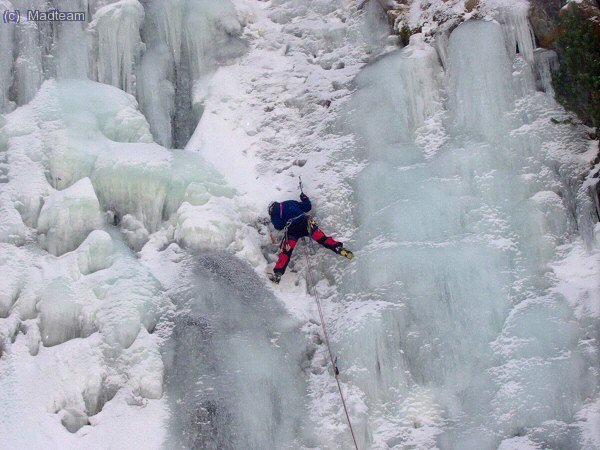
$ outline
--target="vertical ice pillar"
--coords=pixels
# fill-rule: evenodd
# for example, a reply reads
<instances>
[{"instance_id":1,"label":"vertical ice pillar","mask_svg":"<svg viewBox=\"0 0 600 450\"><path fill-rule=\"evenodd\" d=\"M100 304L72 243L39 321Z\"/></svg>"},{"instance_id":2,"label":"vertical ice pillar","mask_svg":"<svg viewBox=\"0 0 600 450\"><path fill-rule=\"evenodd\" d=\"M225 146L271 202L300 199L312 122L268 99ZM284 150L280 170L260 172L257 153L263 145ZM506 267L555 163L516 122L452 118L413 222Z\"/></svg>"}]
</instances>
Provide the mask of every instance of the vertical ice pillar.
<instances>
[{"instance_id":1,"label":"vertical ice pillar","mask_svg":"<svg viewBox=\"0 0 600 450\"><path fill-rule=\"evenodd\" d=\"M121 0L115 3L110 4L98 9L90 26L96 32L96 53L95 64L93 72L99 82L113 85L122 89L131 94L135 94L135 66L140 56L142 48L140 33L140 28L144 19L144 7L136 0Z\"/></svg>"},{"instance_id":2,"label":"vertical ice pillar","mask_svg":"<svg viewBox=\"0 0 600 450\"><path fill-rule=\"evenodd\" d=\"M147 47L137 71L137 92L140 106L148 119L155 139L164 146L183 147L193 132L202 114L203 93L205 89L206 77L231 57L239 55L244 48L238 36L242 28L235 9L229 0L205 0L199 1L177 0L153 0L148 6L142 34Z\"/></svg>"},{"instance_id":3,"label":"vertical ice pillar","mask_svg":"<svg viewBox=\"0 0 600 450\"><path fill-rule=\"evenodd\" d=\"M149 46L153 47L164 44L175 65L179 65L181 54L182 26L185 9L185 0L154 0L147 6L146 15L146 21L144 25L144 40Z\"/></svg>"},{"instance_id":4,"label":"vertical ice pillar","mask_svg":"<svg viewBox=\"0 0 600 450\"><path fill-rule=\"evenodd\" d=\"M496 5L497 9L495 13L495 17L501 25L504 36L504 41L510 60L514 62L514 71L516 76L514 81L515 93L518 96L523 96L528 92L535 89L535 65L537 61L535 53L536 46L534 33L529 21L529 6L528 2L513 2L509 7L503 4Z\"/></svg>"},{"instance_id":5,"label":"vertical ice pillar","mask_svg":"<svg viewBox=\"0 0 600 450\"><path fill-rule=\"evenodd\" d=\"M436 52L433 47L423 44L418 36L413 36L412 45L399 52L393 53L374 64L358 76L356 82L359 88L353 101L354 111L351 117L353 125L365 139L370 155L375 158L395 161L399 158L406 160L419 160L422 156L422 150L413 145L416 130L441 109L441 100L439 90L441 71ZM381 114L375 116L369 112L365 113L362 105L376 103ZM398 143L409 143L400 151ZM390 89L381 89L381 86L390 86Z\"/></svg>"},{"instance_id":6,"label":"vertical ice pillar","mask_svg":"<svg viewBox=\"0 0 600 450\"><path fill-rule=\"evenodd\" d=\"M500 8L497 18L502 25L505 37L505 42L512 60L518 52L531 66L534 61L535 37L528 18L529 12L529 5L526 3L515 3L508 8Z\"/></svg>"},{"instance_id":7,"label":"vertical ice pillar","mask_svg":"<svg viewBox=\"0 0 600 450\"><path fill-rule=\"evenodd\" d=\"M450 75L449 86L449 106L457 131L468 132L478 136L492 138L505 134L507 124L504 115L513 108L514 98L512 82L512 64L505 46L501 27L494 22L470 21L461 25L451 34L449 44L449 71ZM478 36L477 42L472 39L473 34Z\"/></svg>"},{"instance_id":8,"label":"vertical ice pillar","mask_svg":"<svg viewBox=\"0 0 600 450\"><path fill-rule=\"evenodd\" d=\"M23 22L16 25L16 57L13 68L13 94L18 106L28 103L34 96L43 80L42 61L42 55L38 27L35 22Z\"/></svg>"},{"instance_id":9,"label":"vertical ice pillar","mask_svg":"<svg viewBox=\"0 0 600 450\"><path fill-rule=\"evenodd\" d=\"M183 19L183 32L181 38L181 59L177 73L175 97L175 113L174 120L179 126L173 130L174 143L178 147L183 147L192 134L203 113L203 106L206 76L214 71L218 66L227 62L231 57L239 55L241 45L237 37L240 33L242 28L233 5L229 0L206 0L198 2L186 1L186 13Z\"/></svg>"},{"instance_id":10,"label":"vertical ice pillar","mask_svg":"<svg viewBox=\"0 0 600 450\"><path fill-rule=\"evenodd\" d=\"M14 44L14 26L10 24L3 24L0 28L0 114L12 110L13 104L9 99L9 89L12 83L13 46ZM4 10L12 10L12 4L9 2L4 0L0 0L0 9Z\"/></svg>"},{"instance_id":11,"label":"vertical ice pillar","mask_svg":"<svg viewBox=\"0 0 600 450\"><path fill-rule=\"evenodd\" d=\"M60 22L56 24L56 44L53 50L56 74L57 78L87 78L90 70L89 55L89 50L91 47L89 40L89 36L85 30L86 22ZM87 11L87 1L83 0L55 0L55 4L58 9L62 11Z\"/></svg>"},{"instance_id":12,"label":"vertical ice pillar","mask_svg":"<svg viewBox=\"0 0 600 450\"><path fill-rule=\"evenodd\" d=\"M184 8L184 0L165 0L151 2L147 8L145 22L142 31L142 35L147 48L137 69L137 95L140 106L148 121L155 141L169 148L173 146L173 117L175 110L175 87L177 74L180 72L181 48Z\"/></svg>"},{"instance_id":13,"label":"vertical ice pillar","mask_svg":"<svg viewBox=\"0 0 600 450\"><path fill-rule=\"evenodd\" d=\"M151 131L156 142L166 147L172 147L172 116L175 108L174 103L175 88L172 81L174 77L174 66L166 46L157 46L146 52L143 57L137 70L137 96L140 107L149 123Z\"/></svg>"},{"instance_id":14,"label":"vertical ice pillar","mask_svg":"<svg viewBox=\"0 0 600 450\"><path fill-rule=\"evenodd\" d=\"M535 74L536 88L549 94L554 95L554 90L552 86L552 73L558 70L559 66L558 56L555 51L543 49L535 49L534 55L535 61Z\"/></svg>"}]
</instances>

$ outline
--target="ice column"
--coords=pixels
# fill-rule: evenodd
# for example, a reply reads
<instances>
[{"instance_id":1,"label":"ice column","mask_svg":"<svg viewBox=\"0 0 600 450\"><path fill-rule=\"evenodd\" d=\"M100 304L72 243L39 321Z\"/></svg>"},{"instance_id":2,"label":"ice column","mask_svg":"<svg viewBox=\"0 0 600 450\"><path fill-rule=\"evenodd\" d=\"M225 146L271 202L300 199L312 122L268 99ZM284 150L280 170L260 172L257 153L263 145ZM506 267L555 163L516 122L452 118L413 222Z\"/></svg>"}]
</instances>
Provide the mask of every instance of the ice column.
<instances>
[{"instance_id":1,"label":"ice column","mask_svg":"<svg viewBox=\"0 0 600 450\"><path fill-rule=\"evenodd\" d=\"M139 31L144 19L144 7L136 0L123 0L104 6L96 12L90 26L96 33L96 46L97 58L94 59L95 63L94 71L99 82L113 85L122 89L131 94L135 94L135 65L139 58L142 48L141 39Z\"/></svg>"},{"instance_id":2,"label":"ice column","mask_svg":"<svg viewBox=\"0 0 600 450\"><path fill-rule=\"evenodd\" d=\"M138 70L138 85L137 92L140 105L148 119L154 136L159 143L168 147L183 147L189 138L202 114L203 95L208 77L219 65L240 54L244 47L238 37L242 28L234 8L230 1L205 0L198 2L183 0L174 0L162 1L155 0L148 7L146 20L142 33L147 49Z\"/></svg>"},{"instance_id":3,"label":"ice column","mask_svg":"<svg viewBox=\"0 0 600 450\"><path fill-rule=\"evenodd\" d=\"M456 125L458 129L478 135L488 137L499 136L505 134L504 113L511 110L514 101L510 68L512 63L505 48L494 44L503 39L501 26L475 21L469 22L467 27L459 27L450 35L449 90L449 108L453 114ZM461 67L476 68L499 67L507 70L457 70ZM481 40L476 43L470 40L471 36L470 29L474 29ZM489 50L485 52L471 52L470 48L475 45Z\"/></svg>"},{"instance_id":4,"label":"ice column","mask_svg":"<svg viewBox=\"0 0 600 450\"><path fill-rule=\"evenodd\" d=\"M553 95L554 91L552 85L552 73L558 70L559 65L557 53L552 50L540 49L535 50L534 54L535 62L535 71L536 87L537 89Z\"/></svg>"},{"instance_id":5,"label":"ice column","mask_svg":"<svg viewBox=\"0 0 600 450\"><path fill-rule=\"evenodd\" d=\"M15 92L16 102L19 106L28 103L34 96L40 86L43 79L42 64L42 54L39 39L39 34L37 25L33 22L24 22L16 25L16 59L14 63L13 88Z\"/></svg>"},{"instance_id":6,"label":"ice column","mask_svg":"<svg viewBox=\"0 0 600 450\"><path fill-rule=\"evenodd\" d=\"M528 19L529 9L529 5L525 3L513 5L509 8L499 8L498 20L502 24L506 43L511 58L512 60L518 51L528 63L533 64L534 60L535 38Z\"/></svg>"},{"instance_id":7,"label":"ice column","mask_svg":"<svg viewBox=\"0 0 600 450\"><path fill-rule=\"evenodd\" d=\"M14 105L9 99L8 92L12 82L12 72L14 36L14 26L10 25L0 26L0 113L10 111ZM0 0L0 9L5 10L12 10L13 8L11 3L4 0Z\"/></svg>"},{"instance_id":8,"label":"ice column","mask_svg":"<svg viewBox=\"0 0 600 450\"><path fill-rule=\"evenodd\" d=\"M57 30L56 45L53 51L56 59L56 75L60 78L84 78L88 77L90 68L89 56L90 54L89 49L92 47L89 34L85 31L86 22L59 22L56 26ZM64 11L87 11L87 1L83 0L55 0L55 4L58 9Z\"/></svg>"}]
</instances>

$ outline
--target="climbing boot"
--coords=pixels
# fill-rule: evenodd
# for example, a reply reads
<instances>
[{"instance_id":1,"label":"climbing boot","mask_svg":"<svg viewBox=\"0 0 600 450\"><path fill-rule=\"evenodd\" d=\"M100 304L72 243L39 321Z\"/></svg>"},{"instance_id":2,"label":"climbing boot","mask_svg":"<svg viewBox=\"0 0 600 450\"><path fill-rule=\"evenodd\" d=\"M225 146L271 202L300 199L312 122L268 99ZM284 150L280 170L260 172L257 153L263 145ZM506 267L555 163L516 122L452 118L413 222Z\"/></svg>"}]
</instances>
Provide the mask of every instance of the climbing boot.
<instances>
[{"instance_id":1,"label":"climbing boot","mask_svg":"<svg viewBox=\"0 0 600 450\"><path fill-rule=\"evenodd\" d=\"M273 273L268 275L269 279L275 284L279 284L282 275L279 273L275 272Z\"/></svg>"},{"instance_id":2,"label":"climbing boot","mask_svg":"<svg viewBox=\"0 0 600 450\"><path fill-rule=\"evenodd\" d=\"M350 260L353 259L353 253L349 250L345 249L343 246L339 246L335 248L335 252L340 255Z\"/></svg>"}]
</instances>

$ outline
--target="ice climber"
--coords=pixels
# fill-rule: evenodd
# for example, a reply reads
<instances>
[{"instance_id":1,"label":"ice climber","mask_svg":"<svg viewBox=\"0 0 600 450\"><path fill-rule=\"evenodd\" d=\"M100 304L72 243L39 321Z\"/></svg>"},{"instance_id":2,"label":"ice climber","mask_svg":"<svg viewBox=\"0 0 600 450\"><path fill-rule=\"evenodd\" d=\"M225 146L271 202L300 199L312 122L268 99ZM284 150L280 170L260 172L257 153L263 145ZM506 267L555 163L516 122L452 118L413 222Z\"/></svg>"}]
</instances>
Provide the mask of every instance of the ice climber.
<instances>
[{"instance_id":1,"label":"ice climber","mask_svg":"<svg viewBox=\"0 0 600 450\"><path fill-rule=\"evenodd\" d=\"M280 245L280 253L272 275L269 276L273 282L278 284L288 265L293 251L299 239L303 237L309 236L323 246L348 259L353 259L353 252L344 248L342 243L337 241L332 238L327 236L319 229L315 220L306 214L311 210L311 201L303 192L300 196L300 202L293 200L289 200L282 202L273 202L269 204L268 211L271 222L277 230L284 230L285 233Z\"/></svg>"}]
</instances>

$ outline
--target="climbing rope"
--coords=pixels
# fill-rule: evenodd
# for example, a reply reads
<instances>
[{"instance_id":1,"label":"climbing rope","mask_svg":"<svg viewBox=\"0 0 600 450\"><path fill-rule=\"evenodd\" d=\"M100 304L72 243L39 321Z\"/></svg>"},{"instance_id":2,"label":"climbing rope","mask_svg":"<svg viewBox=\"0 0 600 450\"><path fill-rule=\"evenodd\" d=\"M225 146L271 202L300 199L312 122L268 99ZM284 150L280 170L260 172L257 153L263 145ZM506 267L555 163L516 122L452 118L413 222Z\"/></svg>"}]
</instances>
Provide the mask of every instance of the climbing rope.
<instances>
[{"instance_id":1,"label":"climbing rope","mask_svg":"<svg viewBox=\"0 0 600 450\"><path fill-rule=\"evenodd\" d=\"M339 371L337 367L336 360L333 355L329 341L320 300L317 292L308 255L308 248L305 244L304 249L310 283L312 286L313 295L316 301L317 305L324 337L333 369L343 407L356 450L359 450L345 401L339 379Z\"/></svg>"}]
</instances>

